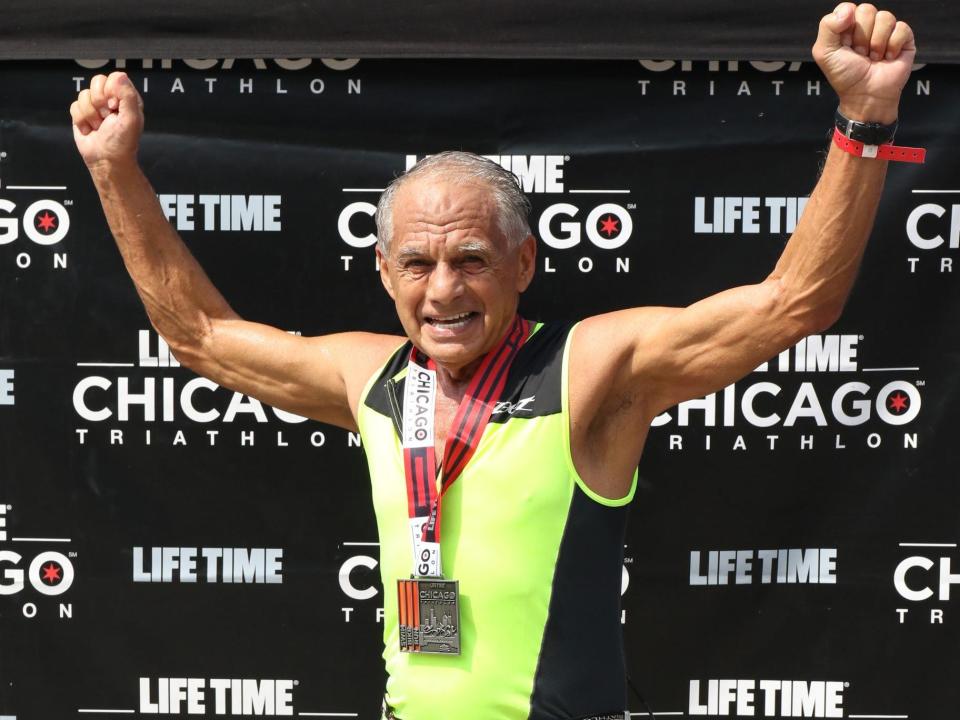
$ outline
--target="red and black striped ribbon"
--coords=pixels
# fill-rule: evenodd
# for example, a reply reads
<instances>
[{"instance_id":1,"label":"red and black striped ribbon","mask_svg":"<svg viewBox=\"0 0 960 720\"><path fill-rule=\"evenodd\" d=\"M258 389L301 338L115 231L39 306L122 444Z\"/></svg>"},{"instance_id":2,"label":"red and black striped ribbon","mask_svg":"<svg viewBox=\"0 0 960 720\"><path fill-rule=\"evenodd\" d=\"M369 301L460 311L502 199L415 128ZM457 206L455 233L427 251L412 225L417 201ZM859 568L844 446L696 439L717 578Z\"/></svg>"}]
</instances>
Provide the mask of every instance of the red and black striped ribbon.
<instances>
[{"instance_id":1,"label":"red and black striped ribbon","mask_svg":"<svg viewBox=\"0 0 960 720\"><path fill-rule=\"evenodd\" d=\"M446 440L442 470L442 485L439 495L436 489L435 451L433 447L403 449L408 492L408 507L411 517L429 517L425 525L423 540L430 542L440 542L441 497L460 475L475 452L494 407L504 388L510 366L529 333L529 322L518 315L500 343L484 357L470 382L460 403ZM411 359L432 370L436 370L436 364L414 348L411 352Z\"/></svg>"}]
</instances>

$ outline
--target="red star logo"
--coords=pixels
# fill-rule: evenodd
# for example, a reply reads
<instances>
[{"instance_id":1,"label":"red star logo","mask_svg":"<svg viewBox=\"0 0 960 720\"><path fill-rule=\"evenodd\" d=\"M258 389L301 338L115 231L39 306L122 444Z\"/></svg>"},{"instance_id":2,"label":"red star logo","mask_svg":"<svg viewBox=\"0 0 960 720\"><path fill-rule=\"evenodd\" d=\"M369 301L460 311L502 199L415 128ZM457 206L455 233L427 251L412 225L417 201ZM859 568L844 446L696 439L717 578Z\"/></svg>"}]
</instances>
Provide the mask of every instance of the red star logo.
<instances>
[{"instance_id":1,"label":"red star logo","mask_svg":"<svg viewBox=\"0 0 960 720\"><path fill-rule=\"evenodd\" d=\"M42 581L43 580L51 584L61 579L61 568L57 565L53 563L50 563L43 567Z\"/></svg>"},{"instance_id":2,"label":"red star logo","mask_svg":"<svg viewBox=\"0 0 960 720\"><path fill-rule=\"evenodd\" d=\"M605 233L608 238L613 236L614 233L619 232L619 221L611 215L607 215L600 223L600 231Z\"/></svg>"},{"instance_id":3,"label":"red star logo","mask_svg":"<svg viewBox=\"0 0 960 720\"><path fill-rule=\"evenodd\" d=\"M43 215L37 217L37 227L45 232L49 232L56 228L57 224L55 215L52 215L46 210Z\"/></svg>"},{"instance_id":4,"label":"red star logo","mask_svg":"<svg viewBox=\"0 0 960 720\"><path fill-rule=\"evenodd\" d=\"M889 397L889 405L891 410L899 413L905 411L908 405L908 399L904 394L897 392L896 394Z\"/></svg>"}]
</instances>

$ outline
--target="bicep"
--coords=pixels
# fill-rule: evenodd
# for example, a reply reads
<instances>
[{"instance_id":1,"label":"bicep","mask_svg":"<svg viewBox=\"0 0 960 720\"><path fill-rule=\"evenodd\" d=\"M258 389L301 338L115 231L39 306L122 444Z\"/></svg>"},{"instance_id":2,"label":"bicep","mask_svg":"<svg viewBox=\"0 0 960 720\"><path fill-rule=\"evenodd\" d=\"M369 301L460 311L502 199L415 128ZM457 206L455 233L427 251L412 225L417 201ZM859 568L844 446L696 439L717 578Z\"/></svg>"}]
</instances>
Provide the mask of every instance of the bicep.
<instances>
[{"instance_id":1,"label":"bicep","mask_svg":"<svg viewBox=\"0 0 960 720\"><path fill-rule=\"evenodd\" d=\"M356 429L354 411L365 381L403 339L368 333L344 333L315 337L301 337L270 326L235 318L211 320L207 332L195 348L174 349L178 359L195 371L220 385L255 398L267 404L289 412L350 429Z\"/></svg>"},{"instance_id":2,"label":"bicep","mask_svg":"<svg viewBox=\"0 0 960 720\"><path fill-rule=\"evenodd\" d=\"M769 279L761 283L733 288L711 296L684 308L652 307L632 309L590 319L601 321L613 352L622 356L622 362L611 370L611 388L616 392L633 393L642 398L646 415L650 418L681 401L709 394L739 379L811 331L808 320L787 302L777 281Z\"/></svg>"}]
</instances>

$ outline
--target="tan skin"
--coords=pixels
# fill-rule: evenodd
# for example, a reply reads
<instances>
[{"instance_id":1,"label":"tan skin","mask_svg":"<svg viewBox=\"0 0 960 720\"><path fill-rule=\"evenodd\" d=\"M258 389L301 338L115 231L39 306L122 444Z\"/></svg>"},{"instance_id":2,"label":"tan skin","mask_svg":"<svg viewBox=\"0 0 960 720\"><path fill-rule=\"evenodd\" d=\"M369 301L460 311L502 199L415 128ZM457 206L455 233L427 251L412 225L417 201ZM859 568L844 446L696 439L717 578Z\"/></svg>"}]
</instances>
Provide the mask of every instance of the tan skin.
<instances>
[{"instance_id":1,"label":"tan skin","mask_svg":"<svg viewBox=\"0 0 960 720\"><path fill-rule=\"evenodd\" d=\"M496 209L488 191L482 186L452 182L448 177L411 182L396 193L394 208L394 237L386 257L378 251L383 285L394 301L406 335L436 362L438 370L438 390L436 402L436 456L441 459L448 429L466 389L483 356L501 340L517 312L519 297L533 279L536 241L530 236L518 247L512 247L496 225ZM475 313L464 328L454 331L435 327L428 319L448 317L464 313Z\"/></svg>"},{"instance_id":2,"label":"tan skin","mask_svg":"<svg viewBox=\"0 0 960 720\"><path fill-rule=\"evenodd\" d=\"M626 495L653 417L674 404L718 390L808 334L824 330L836 320L853 283L878 204L887 162L853 157L831 146L824 170L797 227L772 273L760 283L727 290L685 308L642 307L586 318L574 332L570 361L571 450L576 468L588 486L603 497L617 498ZM143 126L142 101L124 73L96 76L71 107L76 143L92 175L117 244L153 324L182 363L219 384L257 398L273 406L355 431L362 387L405 338L357 332L305 338L241 319L221 296L164 217L152 188L138 167L135 154ZM409 337L438 363L439 384L436 418L439 451L468 380L482 357L506 331L535 269L536 244L532 235L515 247L500 233L491 199L483 188L437 176L410 182L397 193L394 208L394 235L381 262L381 277ZM869 4L844 3L822 19L813 55L839 97L842 111L852 119L890 123L897 117L899 99L916 52L910 26Z\"/></svg>"}]
</instances>

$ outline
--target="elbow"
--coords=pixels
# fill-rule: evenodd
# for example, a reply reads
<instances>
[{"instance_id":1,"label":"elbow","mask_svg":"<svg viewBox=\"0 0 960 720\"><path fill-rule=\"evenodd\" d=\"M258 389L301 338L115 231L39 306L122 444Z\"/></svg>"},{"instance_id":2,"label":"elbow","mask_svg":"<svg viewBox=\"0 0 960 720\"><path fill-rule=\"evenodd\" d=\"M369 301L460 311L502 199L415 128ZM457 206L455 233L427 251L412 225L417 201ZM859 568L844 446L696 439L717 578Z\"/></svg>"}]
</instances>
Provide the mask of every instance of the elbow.
<instances>
[{"instance_id":1,"label":"elbow","mask_svg":"<svg viewBox=\"0 0 960 720\"><path fill-rule=\"evenodd\" d=\"M840 296L819 294L812 297L800 297L795 306L795 311L799 316L804 327L805 335L823 333L833 326L839 319L845 306L846 296Z\"/></svg>"},{"instance_id":2,"label":"elbow","mask_svg":"<svg viewBox=\"0 0 960 720\"><path fill-rule=\"evenodd\" d=\"M811 311L808 321L809 330L807 334L823 333L835 324L839 319L843 310L844 302L833 302L819 305Z\"/></svg>"},{"instance_id":3,"label":"elbow","mask_svg":"<svg viewBox=\"0 0 960 720\"><path fill-rule=\"evenodd\" d=\"M786 330L790 341L794 343L809 335L825 332L839 320L845 304L845 297L825 297L821 294L806 292L793 292L785 286L781 279L771 279L773 286L773 303L777 308L775 313L783 319L781 326Z\"/></svg>"},{"instance_id":4,"label":"elbow","mask_svg":"<svg viewBox=\"0 0 960 720\"><path fill-rule=\"evenodd\" d=\"M210 328L197 332L169 332L168 328L161 329L158 323L152 322L152 326L162 340L168 347L173 358L181 365L201 374L201 368L208 364L210 356L211 334Z\"/></svg>"},{"instance_id":5,"label":"elbow","mask_svg":"<svg viewBox=\"0 0 960 720\"><path fill-rule=\"evenodd\" d=\"M790 313L792 319L789 325L792 329L791 336L792 344L810 335L824 333L838 321L843 309L843 304L832 304L830 305L819 305L798 309Z\"/></svg>"},{"instance_id":6,"label":"elbow","mask_svg":"<svg viewBox=\"0 0 960 720\"><path fill-rule=\"evenodd\" d=\"M201 370L205 363L205 357L199 350L196 345L180 343L168 343L172 357L181 365L200 374L204 374Z\"/></svg>"}]
</instances>

